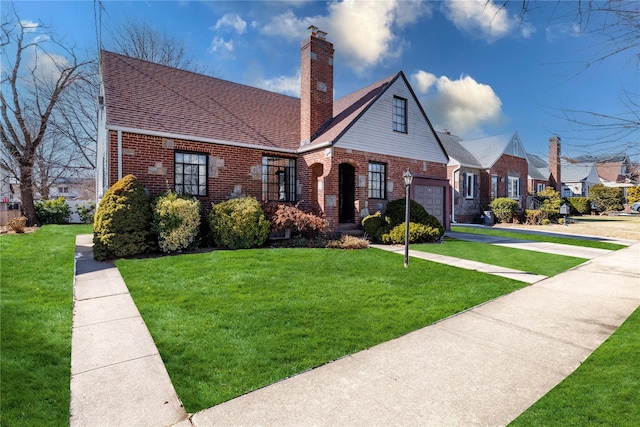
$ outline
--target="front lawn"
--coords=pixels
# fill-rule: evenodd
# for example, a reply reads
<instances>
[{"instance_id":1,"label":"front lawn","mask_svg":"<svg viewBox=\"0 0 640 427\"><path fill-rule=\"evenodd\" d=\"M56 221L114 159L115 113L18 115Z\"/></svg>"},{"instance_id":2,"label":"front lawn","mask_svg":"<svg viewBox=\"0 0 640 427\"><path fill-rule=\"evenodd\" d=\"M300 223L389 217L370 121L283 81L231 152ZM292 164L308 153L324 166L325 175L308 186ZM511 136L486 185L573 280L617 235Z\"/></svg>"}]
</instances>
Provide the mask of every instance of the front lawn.
<instances>
[{"instance_id":1,"label":"front lawn","mask_svg":"<svg viewBox=\"0 0 640 427\"><path fill-rule=\"evenodd\" d=\"M553 276L587 261L586 259L505 247L485 243L464 241L446 237L445 244L422 244L410 245L410 249L426 252L466 259L546 276Z\"/></svg>"},{"instance_id":2,"label":"front lawn","mask_svg":"<svg viewBox=\"0 0 640 427\"><path fill-rule=\"evenodd\" d=\"M554 243L611 250L618 250L627 247L623 245L585 238L580 238L556 236L535 233L531 233L511 231L507 231L499 229L472 227L457 225L451 225L451 231L457 232L486 235L525 240Z\"/></svg>"},{"instance_id":3,"label":"front lawn","mask_svg":"<svg viewBox=\"0 0 640 427\"><path fill-rule=\"evenodd\" d=\"M258 249L253 250L223 251L149 259L120 260L116 263L157 345L178 394L189 412L196 412L292 375L402 335L526 285L520 282L416 259L405 270L401 256L376 249L351 251L320 249Z\"/></svg>"},{"instance_id":4,"label":"front lawn","mask_svg":"<svg viewBox=\"0 0 640 427\"><path fill-rule=\"evenodd\" d=\"M640 370L638 364L640 360L640 309L636 309L634 313L598 348L569 376L527 410L510 425L515 426L637 426L640 419Z\"/></svg>"},{"instance_id":5,"label":"front lawn","mask_svg":"<svg viewBox=\"0 0 640 427\"><path fill-rule=\"evenodd\" d=\"M45 226L31 234L0 235L0 345L2 353L0 363L0 426L69 425L70 376L70 367L75 235L85 233L91 233L91 226L66 225L62 226Z\"/></svg>"}]
</instances>

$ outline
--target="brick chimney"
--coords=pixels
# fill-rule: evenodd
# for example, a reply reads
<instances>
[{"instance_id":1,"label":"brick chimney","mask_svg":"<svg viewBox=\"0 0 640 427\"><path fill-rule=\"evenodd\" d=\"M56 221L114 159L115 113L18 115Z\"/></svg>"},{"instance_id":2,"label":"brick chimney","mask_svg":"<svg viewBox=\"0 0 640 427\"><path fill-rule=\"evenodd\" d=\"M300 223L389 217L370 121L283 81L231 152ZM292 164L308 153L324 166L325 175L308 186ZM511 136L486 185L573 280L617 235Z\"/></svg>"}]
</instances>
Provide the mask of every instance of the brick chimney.
<instances>
[{"instance_id":1,"label":"brick chimney","mask_svg":"<svg viewBox=\"0 0 640 427\"><path fill-rule=\"evenodd\" d=\"M561 163L561 141L560 137L556 136L549 137L549 171L550 175L549 177L550 185L555 188L558 193L562 194Z\"/></svg>"},{"instance_id":2,"label":"brick chimney","mask_svg":"<svg viewBox=\"0 0 640 427\"><path fill-rule=\"evenodd\" d=\"M327 121L333 117L333 55L334 51L333 44L326 40L326 33L310 25L311 35L302 42L301 51L301 145L309 143L312 137Z\"/></svg>"}]
</instances>

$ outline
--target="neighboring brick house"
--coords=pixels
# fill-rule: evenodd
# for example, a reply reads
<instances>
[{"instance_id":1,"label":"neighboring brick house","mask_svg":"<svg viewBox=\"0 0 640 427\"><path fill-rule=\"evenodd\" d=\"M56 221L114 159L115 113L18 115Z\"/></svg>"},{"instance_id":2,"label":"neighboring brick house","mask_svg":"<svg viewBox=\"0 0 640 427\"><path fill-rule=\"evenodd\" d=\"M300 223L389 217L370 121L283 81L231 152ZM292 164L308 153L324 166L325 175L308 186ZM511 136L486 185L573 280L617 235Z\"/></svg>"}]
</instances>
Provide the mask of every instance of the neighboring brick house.
<instances>
[{"instance_id":1,"label":"neighboring brick house","mask_svg":"<svg viewBox=\"0 0 640 427\"><path fill-rule=\"evenodd\" d=\"M529 166L526 153L517 132L510 136L506 135L501 135L471 140L464 140L447 132L439 132L438 134L450 158L447 168L448 179L453 190L452 221L463 223L472 222L489 209L489 205L493 199L501 197L509 197L518 201L520 208L524 209L528 194L527 179Z\"/></svg>"},{"instance_id":2,"label":"neighboring brick house","mask_svg":"<svg viewBox=\"0 0 640 427\"><path fill-rule=\"evenodd\" d=\"M408 168L414 174L411 195L448 226L448 184L446 172L447 154L405 76L400 72L333 102L333 46L321 31L311 26L312 34L303 41L301 49L301 99L103 51L101 57L102 78L97 183L99 199L106 189L124 175L133 173L152 196L171 190L197 195L205 207L241 194L254 195L258 200L289 202L322 209L333 229L342 224L358 224L363 216L385 207L387 202L406 196L402 175Z\"/></svg>"}]
</instances>

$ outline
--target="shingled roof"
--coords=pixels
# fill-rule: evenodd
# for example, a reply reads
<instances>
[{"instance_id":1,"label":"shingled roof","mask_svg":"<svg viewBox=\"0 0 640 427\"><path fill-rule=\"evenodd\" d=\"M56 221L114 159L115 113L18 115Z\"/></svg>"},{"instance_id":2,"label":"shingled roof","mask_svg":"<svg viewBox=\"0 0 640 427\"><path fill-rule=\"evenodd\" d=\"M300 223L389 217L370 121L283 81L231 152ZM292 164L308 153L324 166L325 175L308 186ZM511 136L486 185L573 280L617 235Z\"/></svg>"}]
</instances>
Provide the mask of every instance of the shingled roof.
<instances>
[{"instance_id":1,"label":"shingled roof","mask_svg":"<svg viewBox=\"0 0 640 427\"><path fill-rule=\"evenodd\" d=\"M102 50L101 56L106 108L106 126L187 136L267 147L296 150L300 143L300 99L191 72L157 64Z\"/></svg>"}]
</instances>

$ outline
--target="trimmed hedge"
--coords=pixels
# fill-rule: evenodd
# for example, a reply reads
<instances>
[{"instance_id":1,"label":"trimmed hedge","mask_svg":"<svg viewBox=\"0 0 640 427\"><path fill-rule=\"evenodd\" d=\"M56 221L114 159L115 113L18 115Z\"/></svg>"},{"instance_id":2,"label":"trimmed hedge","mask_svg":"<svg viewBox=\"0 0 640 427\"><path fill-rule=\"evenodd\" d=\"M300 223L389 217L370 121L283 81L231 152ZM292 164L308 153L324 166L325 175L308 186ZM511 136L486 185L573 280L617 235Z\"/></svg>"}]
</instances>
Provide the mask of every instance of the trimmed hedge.
<instances>
[{"instance_id":1,"label":"trimmed hedge","mask_svg":"<svg viewBox=\"0 0 640 427\"><path fill-rule=\"evenodd\" d=\"M386 234L391 232L397 226L405 223L406 207L406 199L402 198L389 202L386 207L384 217L379 211L362 219L361 224L367 236L376 241L384 241L382 237ZM433 216L428 213L423 206L414 200L410 200L409 212L410 218L410 223L420 224L430 228L436 230L438 235L432 240L436 240L444 235L445 230L441 223ZM404 233L402 239L404 242Z\"/></svg>"},{"instance_id":2,"label":"trimmed hedge","mask_svg":"<svg viewBox=\"0 0 640 427\"><path fill-rule=\"evenodd\" d=\"M149 198L142 186L134 175L127 175L113 185L104 195L97 208L94 224L93 251L94 260L103 261L109 259L133 256L148 252L155 247L151 226L151 212Z\"/></svg>"},{"instance_id":3,"label":"trimmed hedge","mask_svg":"<svg viewBox=\"0 0 640 427\"><path fill-rule=\"evenodd\" d=\"M71 210L69 206L66 202L66 197L60 197L56 199L41 201L34 203L35 212L39 222L41 225L50 224L66 224L70 222Z\"/></svg>"},{"instance_id":4,"label":"trimmed hedge","mask_svg":"<svg viewBox=\"0 0 640 427\"><path fill-rule=\"evenodd\" d=\"M212 209L209 215L211 234L216 245L231 249L247 249L253 247L258 247L264 244L268 238L270 226L269 222L266 218L259 202L253 197L246 196L211 205Z\"/></svg>"},{"instance_id":5,"label":"trimmed hedge","mask_svg":"<svg viewBox=\"0 0 640 427\"><path fill-rule=\"evenodd\" d=\"M601 184L597 184L590 188L590 198L598 210L603 212L620 211L624 210L624 200L621 188L607 187Z\"/></svg>"},{"instance_id":6,"label":"trimmed hedge","mask_svg":"<svg viewBox=\"0 0 640 427\"><path fill-rule=\"evenodd\" d=\"M437 241L441 236L440 231L436 228L421 224L410 222L409 225L409 233L408 237L409 243L421 243ZM406 223L401 223L393 228L387 233L383 234L381 239L383 243L392 244L405 244Z\"/></svg>"},{"instance_id":7,"label":"trimmed hedge","mask_svg":"<svg viewBox=\"0 0 640 427\"><path fill-rule=\"evenodd\" d=\"M496 218L501 222L505 223L512 222L515 214L518 208L518 202L510 198L503 197L494 199L489 205L493 212Z\"/></svg>"},{"instance_id":8,"label":"trimmed hedge","mask_svg":"<svg viewBox=\"0 0 640 427\"><path fill-rule=\"evenodd\" d=\"M585 197L570 197L566 199L571 209L571 214L588 214L591 210L591 204L589 198Z\"/></svg>"}]
</instances>

